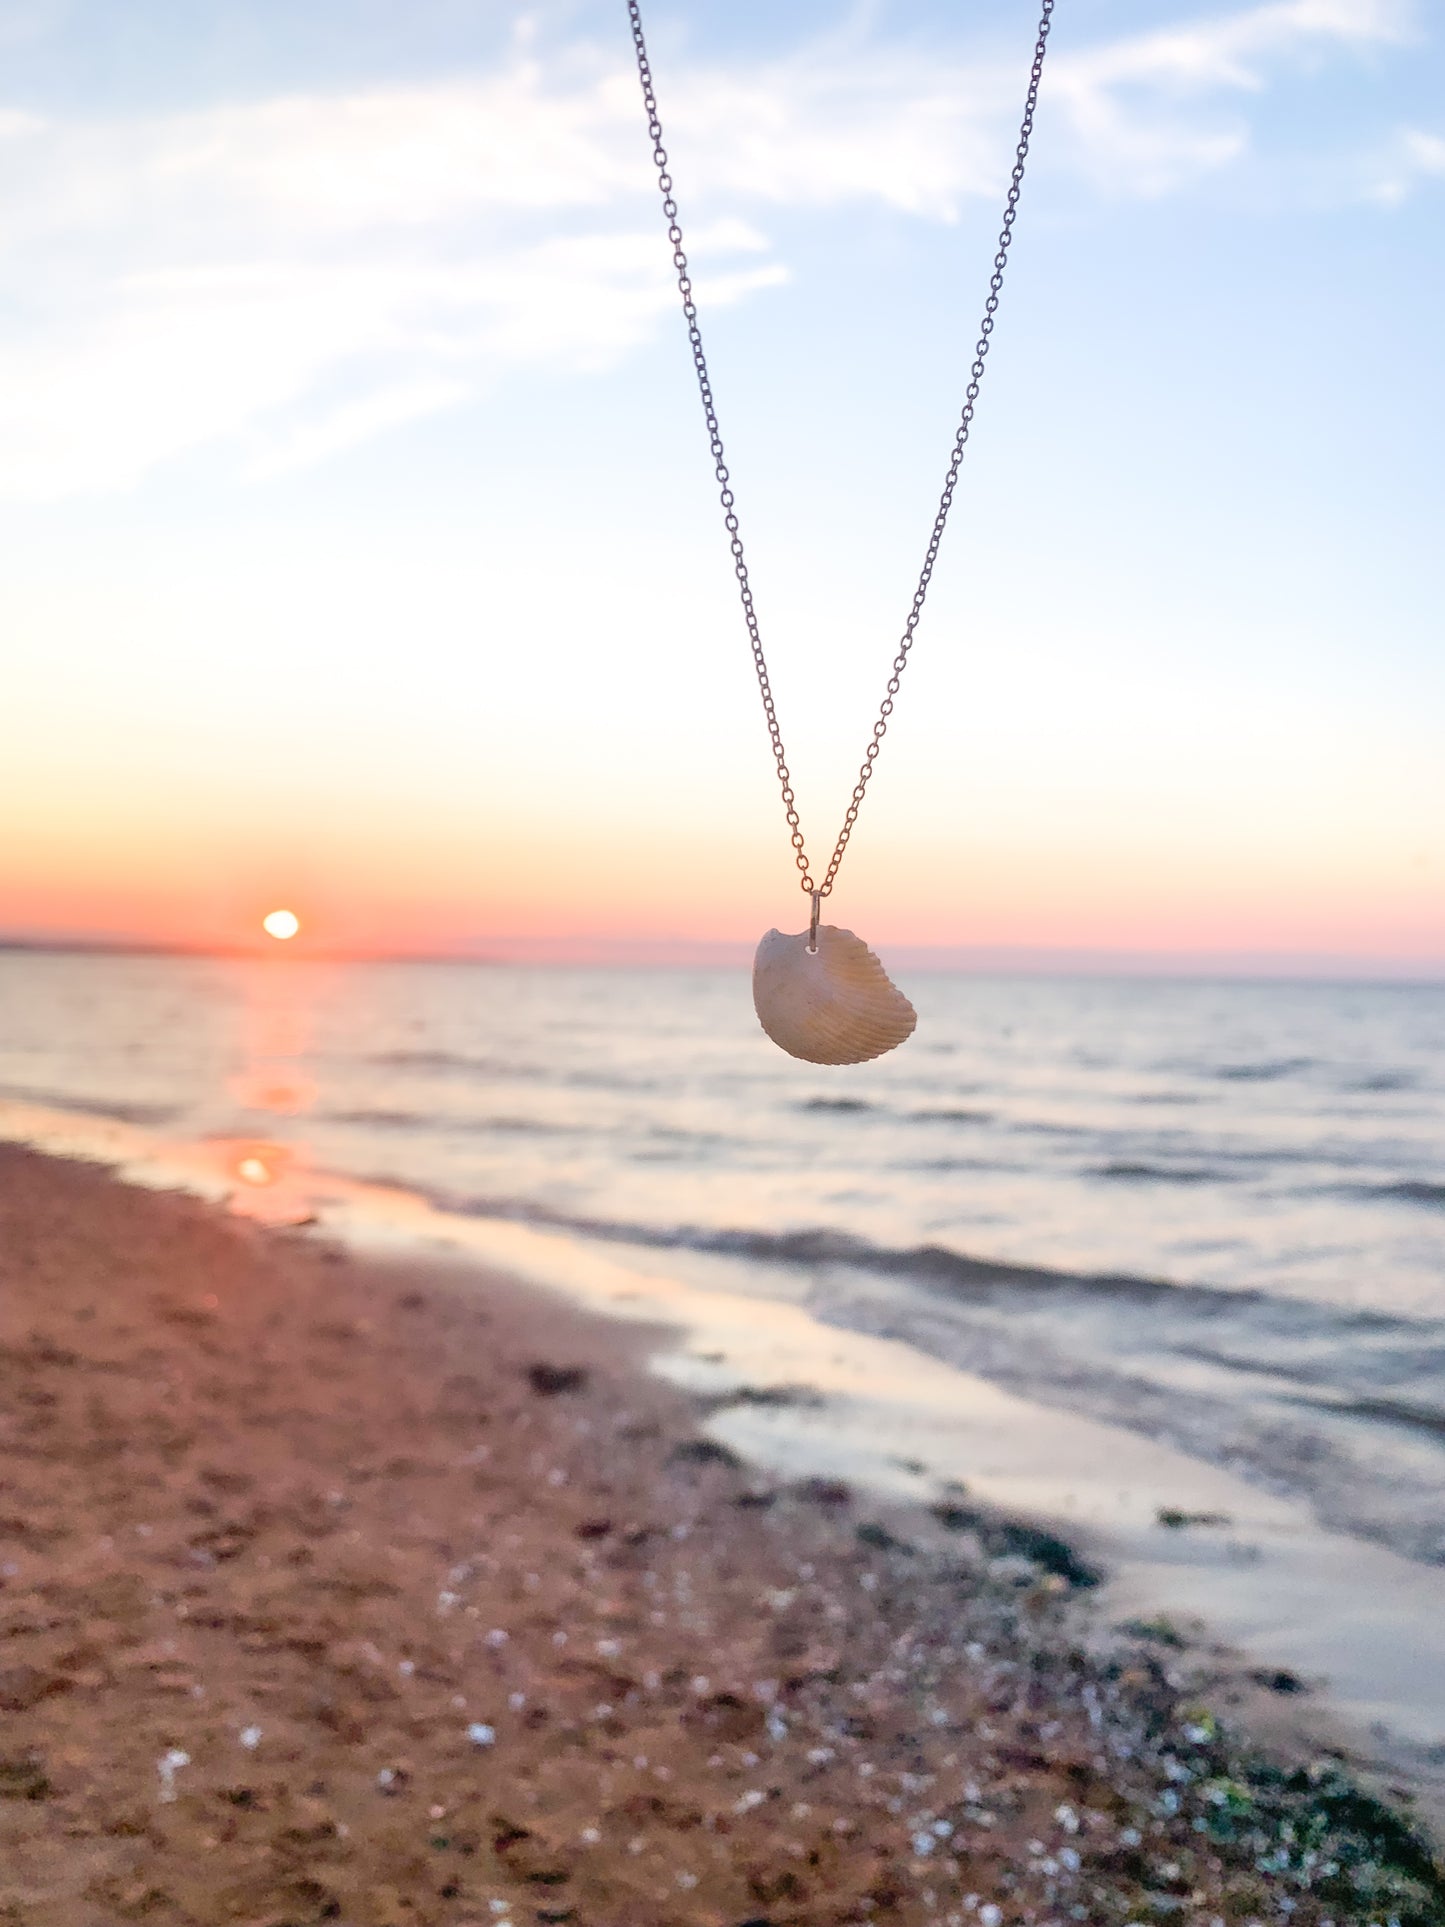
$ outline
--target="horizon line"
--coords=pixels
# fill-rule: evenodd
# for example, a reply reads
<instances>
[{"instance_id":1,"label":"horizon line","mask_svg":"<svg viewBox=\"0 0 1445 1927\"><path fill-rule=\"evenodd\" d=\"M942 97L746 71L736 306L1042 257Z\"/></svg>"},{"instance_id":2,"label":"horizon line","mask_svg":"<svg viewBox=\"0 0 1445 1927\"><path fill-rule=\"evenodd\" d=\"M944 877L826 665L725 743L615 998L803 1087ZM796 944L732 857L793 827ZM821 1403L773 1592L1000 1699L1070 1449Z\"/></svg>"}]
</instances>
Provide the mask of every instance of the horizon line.
<instances>
[{"instance_id":1,"label":"horizon line","mask_svg":"<svg viewBox=\"0 0 1445 1927\"><path fill-rule=\"evenodd\" d=\"M256 942L192 943L135 937L0 932L0 953L135 956L371 964L746 969L756 946L745 940L668 938L558 937L498 937L477 948L406 950L318 944L301 947ZM1308 950L1160 948L1050 945L927 945L885 944L891 968L962 974L1224 977L1248 980L1370 982L1433 985L1445 982L1445 960Z\"/></svg>"}]
</instances>

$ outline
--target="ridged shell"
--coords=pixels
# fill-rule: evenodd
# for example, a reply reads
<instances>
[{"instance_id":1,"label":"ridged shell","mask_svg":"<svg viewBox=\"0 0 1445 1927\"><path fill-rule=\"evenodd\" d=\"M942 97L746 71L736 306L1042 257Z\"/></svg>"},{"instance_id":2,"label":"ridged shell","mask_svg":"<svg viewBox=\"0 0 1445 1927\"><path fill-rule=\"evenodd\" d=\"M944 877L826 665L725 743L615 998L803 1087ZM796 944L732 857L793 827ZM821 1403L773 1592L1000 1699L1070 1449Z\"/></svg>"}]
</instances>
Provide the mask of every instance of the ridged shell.
<instances>
[{"instance_id":1,"label":"ridged shell","mask_svg":"<svg viewBox=\"0 0 1445 1927\"><path fill-rule=\"evenodd\" d=\"M807 932L791 936L771 929L758 944L753 973L754 1005L763 1029L783 1050L800 1059L823 1065L865 1062L895 1048L913 1032L917 1019L913 1007L891 982L874 952L850 931L823 924L817 932L817 952L809 952Z\"/></svg>"}]
</instances>

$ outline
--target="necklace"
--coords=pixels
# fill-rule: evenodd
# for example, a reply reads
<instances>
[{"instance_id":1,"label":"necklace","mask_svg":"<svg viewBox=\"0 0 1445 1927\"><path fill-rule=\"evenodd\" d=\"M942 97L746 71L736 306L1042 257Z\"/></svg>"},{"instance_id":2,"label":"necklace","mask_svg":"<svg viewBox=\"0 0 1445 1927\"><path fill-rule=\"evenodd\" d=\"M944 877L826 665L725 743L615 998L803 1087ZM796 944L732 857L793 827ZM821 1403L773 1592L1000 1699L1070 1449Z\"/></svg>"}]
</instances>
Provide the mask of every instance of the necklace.
<instances>
[{"instance_id":1,"label":"necklace","mask_svg":"<svg viewBox=\"0 0 1445 1927\"><path fill-rule=\"evenodd\" d=\"M668 234L739 592L801 887L811 900L809 930L793 935L770 929L758 945L753 972L754 1007L765 1033L791 1056L821 1064L858 1063L877 1057L903 1043L916 1027L916 1013L868 946L850 931L820 923L822 901L831 894L886 733L938 557L982 382L1017 213L1055 0L1043 0L1024 110L979 336L938 508L910 609L883 697L830 860L819 883L812 876L771 687L702 338L638 2L626 0Z\"/></svg>"}]
</instances>

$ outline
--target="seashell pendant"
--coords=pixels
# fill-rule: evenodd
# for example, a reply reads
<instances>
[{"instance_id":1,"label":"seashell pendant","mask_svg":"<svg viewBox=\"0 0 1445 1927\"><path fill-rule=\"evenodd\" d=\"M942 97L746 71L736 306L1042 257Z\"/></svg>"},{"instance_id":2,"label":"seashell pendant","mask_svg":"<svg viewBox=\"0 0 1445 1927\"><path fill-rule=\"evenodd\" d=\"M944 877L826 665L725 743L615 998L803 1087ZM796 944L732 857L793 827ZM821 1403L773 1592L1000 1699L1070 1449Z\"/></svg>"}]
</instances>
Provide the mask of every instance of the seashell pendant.
<instances>
[{"instance_id":1,"label":"seashell pendant","mask_svg":"<svg viewBox=\"0 0 1445 1927\"><path fill-rule=\"evenodd\" d=\"M808 931L791 936L772 929L761 939L755 958L753 980L754 1006L764 1032L785 1051L801 1060L822 1064L852 1064L876 1058L902 1043L914 1030L917 1019L912 1005L892 983L875 954L853 932L833 926L815 926L816 948L810 948Z\"/></svg>"}]
</instances>

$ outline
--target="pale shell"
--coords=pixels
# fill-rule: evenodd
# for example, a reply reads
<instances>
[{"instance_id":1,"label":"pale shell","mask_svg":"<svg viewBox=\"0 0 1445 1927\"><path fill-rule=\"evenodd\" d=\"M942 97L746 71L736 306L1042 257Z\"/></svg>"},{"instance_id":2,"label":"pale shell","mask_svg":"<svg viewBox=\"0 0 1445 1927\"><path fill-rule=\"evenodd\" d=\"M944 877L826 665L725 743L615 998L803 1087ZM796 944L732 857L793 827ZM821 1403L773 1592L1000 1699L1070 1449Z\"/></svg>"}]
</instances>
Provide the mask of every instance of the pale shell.
<instances>
[{"instance_id":1,"label":"pale shell","mask_svg":"<svg viewBox=\"0 0 1445 1927\"><path fill-rule=\"evenodd\" d=\"M789 935L771 929L758 944L753 973L754 1005L763 1030L781 1049L802 1060L821 1064L863 1063L900 1045L916 1028L916 1011L888 977L875 953L850 931L823 924L817 932L817 951L809 951L807 933Z\"/></svg>"}]
</instances>

